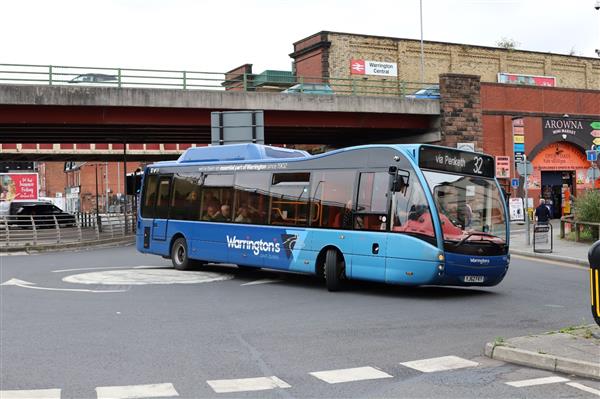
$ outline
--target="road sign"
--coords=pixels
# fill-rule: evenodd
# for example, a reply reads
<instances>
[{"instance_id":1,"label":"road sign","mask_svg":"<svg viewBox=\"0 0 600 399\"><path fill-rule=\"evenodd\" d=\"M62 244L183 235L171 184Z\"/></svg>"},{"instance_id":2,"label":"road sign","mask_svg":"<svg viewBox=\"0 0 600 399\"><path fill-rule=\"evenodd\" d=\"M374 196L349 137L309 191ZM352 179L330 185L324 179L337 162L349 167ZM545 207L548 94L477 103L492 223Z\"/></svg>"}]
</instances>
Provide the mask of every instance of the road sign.
<instances>
[{"instance_id":1,"label":"road sign","mask_svg":"<svg viewBox=\"0 0 600 399\"><path fill-rule=\"evenodd\" d=\"M594 129L596 129L600 130L600 121L595 121L590 124L590 126Z\"/></svg>"},{"instance_id":2,"label":"road sign","mask_svg":"<svg viewBox=\"0 0 600 399\"><path fill-rule=\"evenodd\" d=\"M511 181L511 186L516 189L517 188L519 187L519 179L517 178L512 178Z\"/></svg>"},{"instance_id":3,"label":"road sign","mask_svg":"<svg viewBox=\"0 0 600 399\"><path fill-rule=\"evenodd\" d=\"M590 167L587 171L587 179L593 182L595 182L596 179L600 177L600 170L594 167Z\"/></svg>"},{"instance_id":4,"label":"road sign","mask_svg":"<svg viewBox=\"0 0 600 399\"><path fill-rule=\"evenodd\" d=\"M589 133L594 137L600 137L600 130L593 130Z\"/></svg>"},{"instance_id":5,"label":"road sign","mask_svg":"<svg viewBox=\"0 0 600 399\"><path fill-rule=\"evenodd\" d=\"M597 161L597 156L598 152L595 150L587 150L586 152L587 160L591 162L593 162Z\"/></svg>"},{"instance_id":6,"label":"road sign","mask_svg":"<svg viewBox=\"0 0 600 399\"><path fill-rule=\"evenodd\" d=\"M525 145L523 144L518 143L514 143L513 146L515 154L516 153L520 152L524 152L525 150Z\"/></svg>"},{"instance_id":7,"label":"road sign","mask_svg":"<svg viewBox=\"0 0 600 399\"><path fill-rule=\"evenodd\" d=\"M514 159L516 163L523 162L526 158L525 154L521 153L515 153L514 158Z\"/></svg>"},{"instance_id":8,"label":"road sign","mask_svg":"<svg viewBox=\"0 0 600 399\"><path fill-rule=\"evenodd\" d=\"M530 161L526 161L525 163L523 162L519 162L516 164L517 168L517 172L520 176L525 174L530 175L533 173L533 167Z\"/></svg>"}]
</instances>

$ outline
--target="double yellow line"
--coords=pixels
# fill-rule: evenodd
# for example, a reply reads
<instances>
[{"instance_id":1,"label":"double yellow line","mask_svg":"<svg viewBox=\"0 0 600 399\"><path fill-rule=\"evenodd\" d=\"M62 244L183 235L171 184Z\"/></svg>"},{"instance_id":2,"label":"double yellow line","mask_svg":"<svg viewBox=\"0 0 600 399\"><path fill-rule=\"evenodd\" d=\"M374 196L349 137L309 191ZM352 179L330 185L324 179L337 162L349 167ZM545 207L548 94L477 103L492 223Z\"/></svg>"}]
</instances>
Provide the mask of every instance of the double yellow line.
<instances>
[{"instance_id":1,"label":"double yellow line","mask_svg":"<svg viewBox=\"0 0 600 399\"><path fill-rule=\"evenodd\" d=\"M600 282L599 269L594 269L590 268L590 296L591 302L592 312L596 318L600 318Z\"/></svg>"}]
</instances>

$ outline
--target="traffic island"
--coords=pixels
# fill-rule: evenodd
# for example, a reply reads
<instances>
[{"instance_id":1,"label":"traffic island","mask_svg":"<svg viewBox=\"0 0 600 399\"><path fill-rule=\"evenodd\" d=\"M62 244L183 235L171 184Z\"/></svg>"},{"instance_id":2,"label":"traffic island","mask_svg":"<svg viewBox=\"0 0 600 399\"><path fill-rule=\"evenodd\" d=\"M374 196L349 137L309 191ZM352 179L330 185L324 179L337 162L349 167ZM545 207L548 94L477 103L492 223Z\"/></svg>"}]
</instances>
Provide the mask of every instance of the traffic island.
<instances>
[{"instance_id":1,"label":"traffic island","mask_svg":"<svg viewBox=\"0 0 600 399\"><path fill-rule=\"evenodd\" d=\"M537 335L532 335L507 339L497 338L492 342L487 343L485 347L485 355L496 360L562 373L600 380L600 327L593 325L568 327L560 330Z\"/></svg>"}]
</instances>

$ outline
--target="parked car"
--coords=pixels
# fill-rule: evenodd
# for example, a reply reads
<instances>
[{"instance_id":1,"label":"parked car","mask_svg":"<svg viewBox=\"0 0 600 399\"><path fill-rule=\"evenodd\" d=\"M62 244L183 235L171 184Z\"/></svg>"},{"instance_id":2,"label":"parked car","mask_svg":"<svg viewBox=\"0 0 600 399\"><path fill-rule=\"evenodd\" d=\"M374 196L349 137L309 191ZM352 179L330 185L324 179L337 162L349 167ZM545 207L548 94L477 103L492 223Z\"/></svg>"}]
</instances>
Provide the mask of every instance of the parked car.
<instances>
[{"instance_id":1,"label":"parked car","mask_svg":"<svg viewBox=\"0 0 600 399\"><path fill-rule=\"evenodd\" d=\"M118 82L117 76L113 75L94 73L88 73L82 74L77 76L69 81L69 83L114 83Z\"/></svg>"},{"instance_id":2,"label":"parked car","mask_svg":"<svg viewBox=\"0 0 600 399\"><path fill-rule=\"evenodd\" d=\"M60 227L71 227L76 226L76 219L74 215L63 211L53 204L41 202L42 203L15 203L14 212L8 218L8 224L15 227L32 228L31 215L33 217L36 228L53 228L58 223Z\"/></svg>"},{"instance_id":3,"label":"parked car","mask_svg":"<svg viewBox=\"0 0 600 399\"><path fill-rule=\"evenodd\" d=\"M439 99L440 97L439 85L433 85L421 89L412 94L406 96L407 98L428 99Z\"/></svg>"},{"instance_id":4,"label":"parked car","mask_svg":"<svg viewBox=\"0 0 600 399\"><path fill-rule=\"evenodd\" d=\"M288 89L283 90L283 93L299 93L312 94L329 95L333 95L334 93L333 89L327 84L317 83L300 83L302 84L297 84L288 88Z\"/></svg>"}]
</instances>

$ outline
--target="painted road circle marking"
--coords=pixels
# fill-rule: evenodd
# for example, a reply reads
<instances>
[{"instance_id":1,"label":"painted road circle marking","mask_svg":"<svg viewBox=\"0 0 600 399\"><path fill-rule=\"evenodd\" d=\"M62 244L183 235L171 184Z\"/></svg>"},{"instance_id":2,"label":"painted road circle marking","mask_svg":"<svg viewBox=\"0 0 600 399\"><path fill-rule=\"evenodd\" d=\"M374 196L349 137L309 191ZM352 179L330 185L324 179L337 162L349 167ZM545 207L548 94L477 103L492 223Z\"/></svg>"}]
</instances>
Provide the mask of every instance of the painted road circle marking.
<instances>
[{"instance_id":1,"label":"painted road circle marking","mask_svg":"<svg viewBox=\"0 0 600 399\"><path fill-rule=\"evenodd\" d=\"M67 276L62 279L64 282L80 284L111 285L148 285L171 284L196 284L228 280L234 278L232 274L198 271L179 271L171 269L129 269L125 270L112 270L108 271L84 273Z\"/></svg>"}]
</instances>

